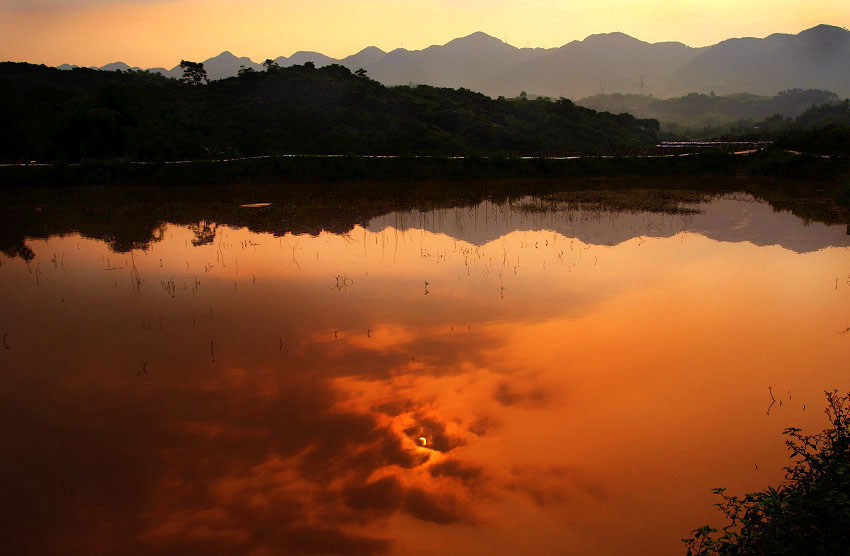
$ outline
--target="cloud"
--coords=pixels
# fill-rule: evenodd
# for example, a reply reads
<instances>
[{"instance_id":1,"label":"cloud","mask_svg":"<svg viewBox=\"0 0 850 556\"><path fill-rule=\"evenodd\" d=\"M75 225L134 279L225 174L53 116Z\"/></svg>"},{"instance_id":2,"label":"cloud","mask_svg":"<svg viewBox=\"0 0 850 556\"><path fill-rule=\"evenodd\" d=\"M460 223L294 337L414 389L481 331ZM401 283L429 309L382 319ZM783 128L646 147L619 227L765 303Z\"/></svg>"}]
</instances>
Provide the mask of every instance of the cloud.
<instances>
[{"instance_id":1,"label":"cloud","mask_svg":"<svg viewBox=\"0 0 850 556\"><path fill-rule=\"evenodd\" d=\"M478 417L469 425L468 430L477 436L484 436L493 428L498 426L498 420L494 417L490 415L482 415Z\"/></svg>"},{"instance_id":2,"label":"cloud","mask_svg":"<svg viewBox=\"0 0 850 556\"><path fill-rule=\"evenodd\" d=\"M464 523L473 523L473 519L470 509L465 506L453 495L445 493L440 494L428 492L421 488L416 487L409 489L403 508L414 517L420 520L439 524Z\"/></svg>"},{"instance_id":3,"label":"cloud","mask_svg":"<svg viewBox=\"0 0 850 556\"><path fill-rule=\"evenodd\" d=\"M445 424L431 417L428 417L421 415L414 415L416 422L415 426L409 427L403 431L416 445L420 444L420 439L425 438L425 447L438 452L446 453L456 448L465 444L464 439L452 434L448 432Z\"/></svg>"},{"instance_id":4,"label":"cloud","mask_svg":"<svg viewBox=\"0 0 850 556\"><path fill-rule=\"evenodd\" d=\"M508 491L515 492L528 496L538 507L543 508L565 504L577 499L604 499L607 495L607 491L602 483L584 472L572 466L545 466L529 465L527 466L515 466L510 469L511 478L505 486Z\"/></svg>"},{"instance_id":5,"label":"cloud","mask_svg":"<svg viewBox=\"0 0 850 556\"><path fill-rule=\"evenodd\" d=\"M349 485L343 489L343 499L350 508L363 512L375 513L379 515L387 515L395 511L401 504L404 497L404 489L399 480L394 476L387 476L369 483Z\"/></svg>"},{"instance_id":6,"label":"cloud","mask_svg":"<svg viewBox=\"0 0 850 556\"><path fill-rule=\"evenodd\" d=\"M548 398L548 393L538 387L533 388L523 392L519 391L505 380L498 385L494 394L494 399L504 406L510 406L518 404L525 404L538 406L546 402Z\"/></svg>"},{"instance_id":7,"label":"cloud","mask_svg":"<svg viewBox=\"0 0 850 556\"><path fill-rule=\"evenodd\" d=\"M370 481L370 477L404 472L424 464L429 456L413 449L404 436L380 422L371 414L336 409L339 395L325 383L288 377L275 396L258 396L274 378L257 371L241 383L225 381L232 371L222 371L216 380L229 388L211 388L183 383L185 376L159 386L180 394L162 398L158 404L143 403L139 398L82 394L85 398L64 398L59 386L45 403L52 411L39 413L0 393L0 433L13 443L7 458L0 462L0 497L16 501L9 520L0 524L0 548L4 553L111 552L156 554L249 553L269 550L291 554L329 554L376 555L390 550L392 540L349 529L350 524L363 524L409 506L419 519L448 521L456 508L451 502L416 491L411 498L395 476ZM78 403L93 409L80 413Z\"/></svg>"},{"instance_id":8,"label":"cloud","mask_svg":"<svg viewBox=\"0 0 850 556\"><path fill-rule=\"evenodd\" d=\"M448 477L456 479L465 484L473 485L481 481L484 472L483 467L454 459L448 459L429 467L429 472L432 477Z\"/></svg>"},{"instance_id":9,"label":"cloud","mask_svg":"<svg viewBox=\"0 0 850 556\"><path fill-rule=\"evenodd\" d=\"M388 539L373 538L352 534L336 529L325 527L298 527L284 533L281 540L285 541L284 545L295 554L319 554L323 555L330 554L341 555L364 556L384 553L388 551L392 542Z\"/></svg>"}]
</instances>

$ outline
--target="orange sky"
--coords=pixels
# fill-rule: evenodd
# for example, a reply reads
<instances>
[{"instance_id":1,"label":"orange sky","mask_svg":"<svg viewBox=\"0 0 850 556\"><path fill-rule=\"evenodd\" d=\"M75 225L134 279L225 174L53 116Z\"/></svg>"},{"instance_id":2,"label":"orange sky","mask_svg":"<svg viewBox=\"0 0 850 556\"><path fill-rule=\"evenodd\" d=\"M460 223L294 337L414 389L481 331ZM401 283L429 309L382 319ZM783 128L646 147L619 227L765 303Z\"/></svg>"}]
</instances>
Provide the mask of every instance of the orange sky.
<instances>
[{"instance_id":1,"label":"orange sky","mask_svg":"<svg viewBox=\"0 0 850 556\"><path fill-rule=\"evenodd\" d=\"M300 50L316 50L335 57L344 57L372 44L386 50L401 47L419 49L480 30L519 46L553 47L600 32L621 31L647 41L678 40L697 47L735 36L763 36L775 32L795 33L819 23L850 26L850 4L844 0L751 0L747 2L686 0L671 2L667 0L593 0L508 2L504 0L362 0L320 0L312 2L257 0L0 0L0 60L25 61L50 64L102 65L117 60L142 67L173 66L182 58L205 59L226 50L258 60L284 55Z\"/></svg>"}]
</instances>

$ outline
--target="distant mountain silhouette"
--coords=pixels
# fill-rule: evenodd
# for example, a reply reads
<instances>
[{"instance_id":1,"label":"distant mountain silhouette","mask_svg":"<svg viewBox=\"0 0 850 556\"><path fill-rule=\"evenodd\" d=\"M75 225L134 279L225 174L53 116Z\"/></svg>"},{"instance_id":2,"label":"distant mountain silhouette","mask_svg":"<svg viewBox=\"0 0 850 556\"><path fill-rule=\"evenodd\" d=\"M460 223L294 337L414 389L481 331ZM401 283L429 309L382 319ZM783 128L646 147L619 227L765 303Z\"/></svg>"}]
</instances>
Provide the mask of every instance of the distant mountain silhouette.
<instances>
[{"instance_id":1,"label":"distant mountain silhouette","mask_svg":"<svg viewBox=\"0 0 850 556\"><path fill-rule=\"evenodd\" d=\"M310 61L318 67L339 63L353 70L363 67L371 77L387 85L415 83L470 89L492 96L517 96L522 90L532 94L576 99L600 93L642 93L663 97L680 96L691 92L725 94L744 92L766 95L793 88L830 90L842 97L850 97L850 32L840 27L820 25L796 34L774 34L764 38L735 38L708 47L694 48L678 42L647 43L621 33L598 34L553 49L515 47L481 32L416 51L397 49L386 53L375 47L369 47L340 61L317 52L302 51L274 60L281 66L300 65ZM242 66L262 69L259 63L225 52L204 62L209 78L216 79L235 76ZM180 67L167 71L159 67L152 69L171 77L181 77ZM119 69L117 62L101 69ZM66 64L60 69L72 69Z\"/></svg>"},{"instance_id":2,"label":"distant mountain silhouette","mask_svg":"<svg viewBox=\"0 0 850 556\"><path fill-rule=\"evenodd\" d=\"M136 67L132 68L125 63L121 62L114 62L101 67L98 69L105 71L126 71L132 69L137 70L141 68Z\"/></svg>"},{"instance_id":3,"label":"distant mountain silhouette","mask_svg":"<svg viewBox=\"0 0 850 556\"><path fill-rule=\"evenodd\" d=\"M650 44L621 33L590 35L582 41L573 41L540 57L529 60L514 69L506 75L504 89L515 93L523 89L539 94L557 97L579 98L603 91L610 92L640 92L642 77L644 82L644 92L658 91L659 84L668 82L676 69L689 62L703 50L691 48L681 43L662 43Z\"/></svg>"},{"instance_id":4,"label":"distant mountain silhouette","mask_svg":"<svg viewBox=\"0 0 850 556\"><path fill-rule=\"evenodd\" d=\"M370 46L355 54L342 59L339 63L353 71L362 68L366 68L377 62L386 55L386 52L374 46Z\"/></svg>"},{"instance_id":5,"label":"distant mountain silhouette","mask_svg":"<svg viewBox=\"0 0 850 556\"><path fill-rule=\"evenodd\" d=\"M718 94L745 92L761 94L771 94L784 89L812 87L834 91L843 97L850 96L850 32L842 28L825 25L820 25L795 35L785 34L774 34L762 39L745 38L727 40L705 50L677 70L664 90L668 94L682 94L692 91L705 92L712 89Z\"/></svg>"},{"instance_id":6,"label":"distant mountain silhouette","mask_svg":"<svg viewBox=\"0 0 850 556\"><path fill-rule=\"evenodd\" d=\"M255 70L263 70L262 65L254 62L249 57L238 57L234 55L229 51L225 51L215 57L204 61L204 67L210 80L221 79L234 76L237 74L241 66L249 67ZM178 65L172 71L172 73L176 72L178 77L183 73Z\"/></svg>"},{"instance_id":7,"label":"distant mountain silhouette","mask_svg":"<svg viewBox=\"0 0 850 556\"><path fill-rule=\"evenodd\" d=\"M288 65L302 65L308 62L314 63L316 67L322 67L336 63L338 63L338 60L317 52L307 51L298 51L288 58Z\"/></svg>"},{"instance_id":8,"label":"distant mountain silhouette","mask_svg":"<svg viewBox=\"0 0 850 556\"><path fill-rule=\"evenodd\" d=\"M432 46L420 51L394 50L367 68L371 77L387 85L392 85L413 83L452 87L464 87L493 96L502 95L517 96L521 90L534 88L530 85L517 88L503 86L508 76L507 71L532 58L543 55L547 49L519 49L491 36L479 32L450 42L442 46Z\"/></svg>"}]
</instances>

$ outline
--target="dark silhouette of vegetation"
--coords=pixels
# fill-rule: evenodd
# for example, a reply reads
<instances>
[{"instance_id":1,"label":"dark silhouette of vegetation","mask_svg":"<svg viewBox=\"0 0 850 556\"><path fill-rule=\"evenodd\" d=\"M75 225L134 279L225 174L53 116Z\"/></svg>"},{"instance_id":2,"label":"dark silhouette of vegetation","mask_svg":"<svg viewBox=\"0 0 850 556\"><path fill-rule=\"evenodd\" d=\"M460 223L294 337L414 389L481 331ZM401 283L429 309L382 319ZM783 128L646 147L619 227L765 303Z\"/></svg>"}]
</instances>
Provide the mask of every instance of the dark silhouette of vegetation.
<instances>
[{"instance_id":1,"label":"dark silhouette of vegetation","mask_svg":"<svg viewBox=\"0 0 850 556\"><path fill-rule=\"evenodd\" d=\"M560 102L496 100L471 91L421 86L386 87L337 64L316 69L313 64L280 68L267 60L266 72L244 71L237 77L210 82L207 86L188 86L205 82L200 65L184 61L185 83L146 72L107 72L85 69L67 71L21 63L0 63L0 162L112 160L163 161L283 154L447 155L505 153L533 155L606 151L621 146L653 146L657 123L625 115L601 114L564 100Z\"/></svg>"},{"instance_id":2,"label":"dark silhouette of vegetation","mask_svg":"<svg viewBox=\"0 0 850 556\"><path fill-rule=\"evenodd\" d=\"M208 84L209 80L203 63L181 60L180 67L183 73L181 82L192 85Z\"/></svg>"},{"instance_id":3,"label":"dark silhouette of vegetation","mask_svg":"<svg viewBox=\"0 0 850 556\"><path fill-rule=\"evenodd\" d=\"M771 97L745 93L723 95L691 93L686 96L664 99L634 94L601 94L579 100L577 104L596 110L617 113L627 112L641 118L653 118L660 121L665 132L694 135L709 129L716 132L736 122L749 121L756 122L778 114L785 118L798 116L814 106L837 104L841 99L833 92L814 89L790 89Z\"/></svg>"},{"instance_id":4,"label":"dark silhouette of vegetation","mask_svg":"<svg viewBox=\"0 0 850 556\"><path fill-rule=\"evenodd\" d=\"M578 102L593 109L615 112L627 112L636 116L655 118L661 122L659 138L663 140L738 139L772 139L781 148L816 154L846 156L850 151L850 100L840 101L836 95L827 91L795 89L781 92L773 97L762 97L750 94L737 94L720 97L693 93L684 97L663 100L637 95L597 95Z\"/></svg>"},{"instance_id":5,"label":"dark silhouette of vegetation","mask_svg":"<svg viewBox=\"0 0 850 556\"><path fill-rule=\"evenodd\" d=\"M792 463L786 467L786 480L783 484L741 497L728 495L723 488L714 489L723 499L717 506L729 522L721 531L707 525L693 531L693 537L685 540L688 556L837 556L850 554L850 393L843 397L835 391L826 393L827 402L826 412L832 426L815 435L804 435L799 428L788 428L784 432Z\"/></svg>"},{"instance_id":6,"label":"dark silhouette of vegetation","mask_svg":"<svg viewBox=\"0 0 850 556\"><path fill-rule=\"evenodd\" d=\"M798 151L807 153L845 157L850 153L850 99L841 102L825 104L810 107L795 118L783 117L777 114L760 121L744 120L717 127L708 127L702 130L686 130L682 136L663 131L659 136L665 139L694 139L715 138L741 140L773 140L778 148Z\"/></svg>"}]
</instances>

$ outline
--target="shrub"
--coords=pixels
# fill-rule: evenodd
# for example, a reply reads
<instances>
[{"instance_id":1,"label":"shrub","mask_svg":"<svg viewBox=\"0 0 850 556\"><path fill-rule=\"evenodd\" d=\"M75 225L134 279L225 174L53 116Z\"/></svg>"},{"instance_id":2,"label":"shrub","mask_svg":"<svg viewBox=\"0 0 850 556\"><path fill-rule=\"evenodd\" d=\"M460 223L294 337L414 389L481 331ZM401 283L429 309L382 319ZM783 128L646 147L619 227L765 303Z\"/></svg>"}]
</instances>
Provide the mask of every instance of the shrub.
<instances>
[{"instance_id":1,"label":"shrub","mask_svg":"<svg viewBox=\"0 0 850 556\"><path fill-rule=\"evenodd\" d=\"M692 538L684 539L688 556L799 556L803 555L834 556L850 554L850 394L840 397L837 391L826 392L827 402L826 412L832 426L813 436L804 435L798 427L784 430L792 464L786 467L786 481L778 487L772 487L740 497L727 495L723 487L714 490L723 500L716 505L730 522L720 532L707 525L692 531Z\"/></svg>"}]
</instances>

